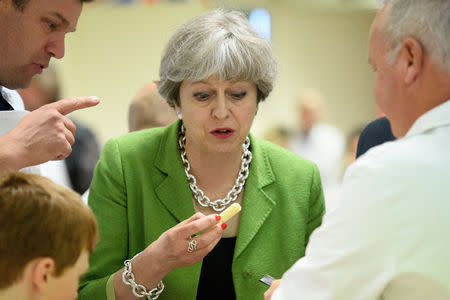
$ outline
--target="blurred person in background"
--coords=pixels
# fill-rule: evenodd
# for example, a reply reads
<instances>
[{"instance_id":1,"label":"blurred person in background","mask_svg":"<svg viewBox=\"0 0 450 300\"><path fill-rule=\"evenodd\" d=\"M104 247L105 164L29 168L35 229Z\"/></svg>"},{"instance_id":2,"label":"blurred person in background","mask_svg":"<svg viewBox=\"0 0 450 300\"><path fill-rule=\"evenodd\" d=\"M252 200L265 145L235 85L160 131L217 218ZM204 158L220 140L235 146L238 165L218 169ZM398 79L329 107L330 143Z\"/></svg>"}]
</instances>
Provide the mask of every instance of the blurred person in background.
<instances>
[{"instance_id":1,"label":"blurred person in background","mask_svg":"<svg viewBox=\"0 0 450 300\"><path fill-rule=\"evenodd\" d=\"M10 300L14 299L27 300L72 300L77 298L77 290L79 278L88 268L88 256L94 250L97 239L97 226L95 217L90 208L84 205L80 199L80 195L69 189L58 185L40 175L15 172L0 173L0 268L7 271L0 276L0 300Z\"/></svg>"},{"instance_id":2,"label":"blurred person in background","mask_svg":"<svg viewBox=\"0 0 450 300\"><path fill-rule=\"evenodd\" d=\"M362 130L361 128L356 128L351 132L347 138L345 152L341 160L340 167L341 171L338 183L329 188L326 194L326 199L325 197L326 205L326 209L328 213L334 210L339 205L340 191L342 181L346 170L355 160L358 142L360 134Z\"/></svg>"},{"instance_id":3,"label":"blurred person in background","mask_svg":"<svg viewBox=\"0 0 450 300\"><path fill-rule=\"evenodd\" d=\"M286 128L281 126L277 126L275 127L270 128L265 132L264 137L264 139L268 141L278 145L284 148L287 148L289 143L290 131Z\"/></svg>"},{"instance_id":4,"label":"blurred person in background","mask_svg":"<svg viewBox=\"0 0 450 300\"><path fill-rule=\"evenodd\" d=\"M91 129L86 126L81 122L70 118L76 126L75 141L73 145L71 154L63 161L49 161L42 166L42 175L47 177L58 183L72 188L78 193L83 194L88 188L92 179L94 169L99 157L100 153L99 147L95 136ZM61 90L60 81L56 69L51 65L43 71L41 75L33 78L28 88L24 89L18 91L22 98L26 110L33 111L43 106L54 102L61 98Z\"/></svg>"},{"instance_id":5,"label":"blurred person in background","mask_svg":"<svg viewBox=\"0 0 450 300\"><path fill-rule=\"evenodd\" d=\"M343 173L345 173L345 170L354 162L357 157L357 151L360 139L361 133L363 132L363 128L362 127L358 127L354 129L353 129L349 135L348 135L346 143L346 151L344 156L344 160Z\"/></svg>"},{"instance_id":6,"label":"blurred person in background","mask_svg":"<svg viewBox=\"0 0 450 300\"><path fill-rule=\"evenodd\" d=\"M266 99L272 90L277 68L276 61L270 42L260 37L250 25L245 15L239 12L217 10L205 13L186 22L174 33L164 51L160 67L159 92L176 111L180 120L168 126L137 131L107 142L96 169L89 196L89 204L98 218L100 231L100 242L90 261L91 267L80 284L80 300L135 299L135 293L154 299L159 293L159 299L261 299L266 288L258 280L266 274L280 275L291 266L294 261L303 256L311 232L320 225L325 210L319 170L315 164L273 144L256 138L249 133L260 102ZM242 204L242 212L226 223L220 224L219 213L234 203Z\"/></svg>"},{"instance_id":7,"label":"blurred person in background","mask_svg":"<svg viewBox=\"0 0 450 300\"><path fill-rule=\"evenodd\" d=\"M325 199L327 198L327 194L336 188L340 181L342 167L342 158L344 153L345 143L344 135L336 127L322 122L323 112L323 102L321 96L317 91L309 90L301 94L297 102L298 119L300 126L299 130L294 131L290 138L288 148L295 153L316 163L319 169L325 194Z\"/></svg>"},{"instance_id":8,"label":"blurred person in background","mask_svg":"<svg viewBox=\"0 0 450 300\"><path fill-rule=\"evenodd\" d=\"M171 107L167 103L158 92L156 84L153 81L144 85L133 99L130 105L128 118L129 128L130 132L149 128L166 126L177 120L177 116L175 110Z\"/></svg>"},{"instance_id":9,"label":"blurred person in background","mask_svg":"<svg viewBox=\"0 0 450 300\"><path fill-rule=\"evenodd\" d=\"M349 167L345 175L338 207L333 212L326 215L322 226L312 233L305 256L283 275L281 283L277 280L266 294L265 299L279 300L300 299L328 300L335 299L358 300L362 299L407 300L450 299L450 261L448 253L450 246L450 184L450 21L450 0L389 0L378 2L379 9L371 26L369 41L369 62L375 73L374 99L390 121L393 134L399 139L375 147L359 158Z\"/></svg>"}]
</instances>

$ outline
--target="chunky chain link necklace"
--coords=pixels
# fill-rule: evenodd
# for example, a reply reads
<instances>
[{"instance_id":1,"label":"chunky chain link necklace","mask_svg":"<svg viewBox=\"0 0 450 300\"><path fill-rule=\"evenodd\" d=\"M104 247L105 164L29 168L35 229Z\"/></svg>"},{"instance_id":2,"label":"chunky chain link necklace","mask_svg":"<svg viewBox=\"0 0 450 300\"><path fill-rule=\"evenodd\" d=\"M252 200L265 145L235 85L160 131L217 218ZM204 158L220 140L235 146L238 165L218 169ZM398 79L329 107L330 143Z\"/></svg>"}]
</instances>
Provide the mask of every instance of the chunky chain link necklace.
<instances>
[{"instance_id":1,"label":"chunky chain link necklace","mask_svg":"<svg viewBox=\"0 0 450 300\"><path fill-rule=\"evenodd\" d=\"M201 206L206 207L212 207L216 211L223 211L229 203L235 201L242 191L249 173L249 166L252 159L252 154L249 149L250 143L249 137L247 136L242 146L243 150L243 154L241 157L241 167L237 178L234 185L224 198L211 201L197 185L195 176L189 173L191 167L187 157L185 146L186 145L185 128L182 123L179 138L179 147L182 161L189 185L194 197Z\"/></svg>"}]
</instances>

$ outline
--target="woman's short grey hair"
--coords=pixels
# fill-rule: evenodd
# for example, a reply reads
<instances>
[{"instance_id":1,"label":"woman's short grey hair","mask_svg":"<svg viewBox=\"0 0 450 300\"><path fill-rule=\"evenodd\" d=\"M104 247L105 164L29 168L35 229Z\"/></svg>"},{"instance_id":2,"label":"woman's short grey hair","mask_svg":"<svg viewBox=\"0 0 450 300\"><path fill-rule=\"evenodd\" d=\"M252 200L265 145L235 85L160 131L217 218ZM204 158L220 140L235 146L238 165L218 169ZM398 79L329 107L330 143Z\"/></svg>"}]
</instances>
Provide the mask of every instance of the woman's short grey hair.
<instances>
[{"instance_id":1,"label":"woman's short grey hair","mask_svg":"<svg viewBox=\"0 0 450 300\"><path fill-rule=\"evenodd\" d=\"M171 38L163 53L160 68L160 80L158 84L159 92L171 106L179 105L179 88L183 80L198 81L217 74L220 80L229 80L233 79L251 81L257 86L258 94L258 102L264 100L272 90L277 71L277 63L270 42L260 36L250 25L245 14L235 11L214 10L198 16L188 21L177 30Z\"/></svg>"},{"instance_id":2,"label":"woman's short grey hair","mask_svg":"<svg viewBox=\"0 0 450 300\"><path fill-rule=\"evenodd\" d=\"M378 0L378 6L380 9L387 5L385 18L383 26L388 36L388 46L391 51L388 61L392 64L395 60L402 45L403 40L409 37L412 37L419 41L435 63L441 65L443 69L450 73L450 0Z\"/></svg>"}]
</instances>

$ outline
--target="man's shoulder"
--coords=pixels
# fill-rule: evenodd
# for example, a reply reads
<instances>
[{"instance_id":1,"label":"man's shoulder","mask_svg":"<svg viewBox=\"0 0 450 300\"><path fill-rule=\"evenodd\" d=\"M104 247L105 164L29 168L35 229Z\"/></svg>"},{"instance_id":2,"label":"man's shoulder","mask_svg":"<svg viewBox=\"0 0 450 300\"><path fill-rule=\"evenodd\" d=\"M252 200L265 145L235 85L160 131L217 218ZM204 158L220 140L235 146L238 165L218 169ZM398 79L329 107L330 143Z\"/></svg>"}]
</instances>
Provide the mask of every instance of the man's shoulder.
<instances>
[{"instance_id":1,"label":"man's shoulder","mask_svg":"<svg viewBox=\"0 0 450 300\"><path fill-rule=\"evenodd\" d=\"M368 150L365 154L358 158L352 166L350 166L348 172L368 173L371 176L381 176L399 179L399 175L403 181L414 178L426 177L428 172L442 168L445 164L450 163L449 155L447 155L449 143L442 138L440 138L433 133L423 134L401 138L394 141L390 141L374 147Z\"/></svg>"}]
</instances>

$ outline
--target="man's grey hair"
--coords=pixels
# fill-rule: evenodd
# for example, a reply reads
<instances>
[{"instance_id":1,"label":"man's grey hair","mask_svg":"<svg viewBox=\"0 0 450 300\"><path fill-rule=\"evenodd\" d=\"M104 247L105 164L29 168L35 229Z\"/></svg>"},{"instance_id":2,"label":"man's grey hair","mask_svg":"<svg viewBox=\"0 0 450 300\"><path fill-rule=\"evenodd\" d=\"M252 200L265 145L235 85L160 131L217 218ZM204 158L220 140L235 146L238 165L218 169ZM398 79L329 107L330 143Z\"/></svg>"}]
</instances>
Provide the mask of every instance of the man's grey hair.
<instances>
[{"instance_id":1,"label":"man's grey hair","mask_svg":"<svg viewBox=\"0 0 450 300\"><path fill-rule=\"evenodd\" d=\"M163 53L160 68L160 80L158 84L159 92L171 106L179 105L179 88L183 80L198 81L217 74L220 80L229 80L234 79L251 81L257 86L258 94L258 102L264 100L272 90L277 71L277 63L270 42L260 36L250 25L245 15L236 11L213 10L198 16L188 21L177 30L171 38Z\"/></svg>"},{"instance_id":2,"label":"man's grey hair","mask_svg":"<svg viewBox=\"0 0 450 300\"><path fill-rule=\"evenodd\" d=\"M420 42L435 64L441 65L443 70L450 72L450 0L377 0L378 9L384 8L387 4L385 18L383 27L388 36L388 47L391 51L388 61L392 64L395 60L402 45L403 40L409 37L413 37Z\"/></svg>"}]
</instances>

